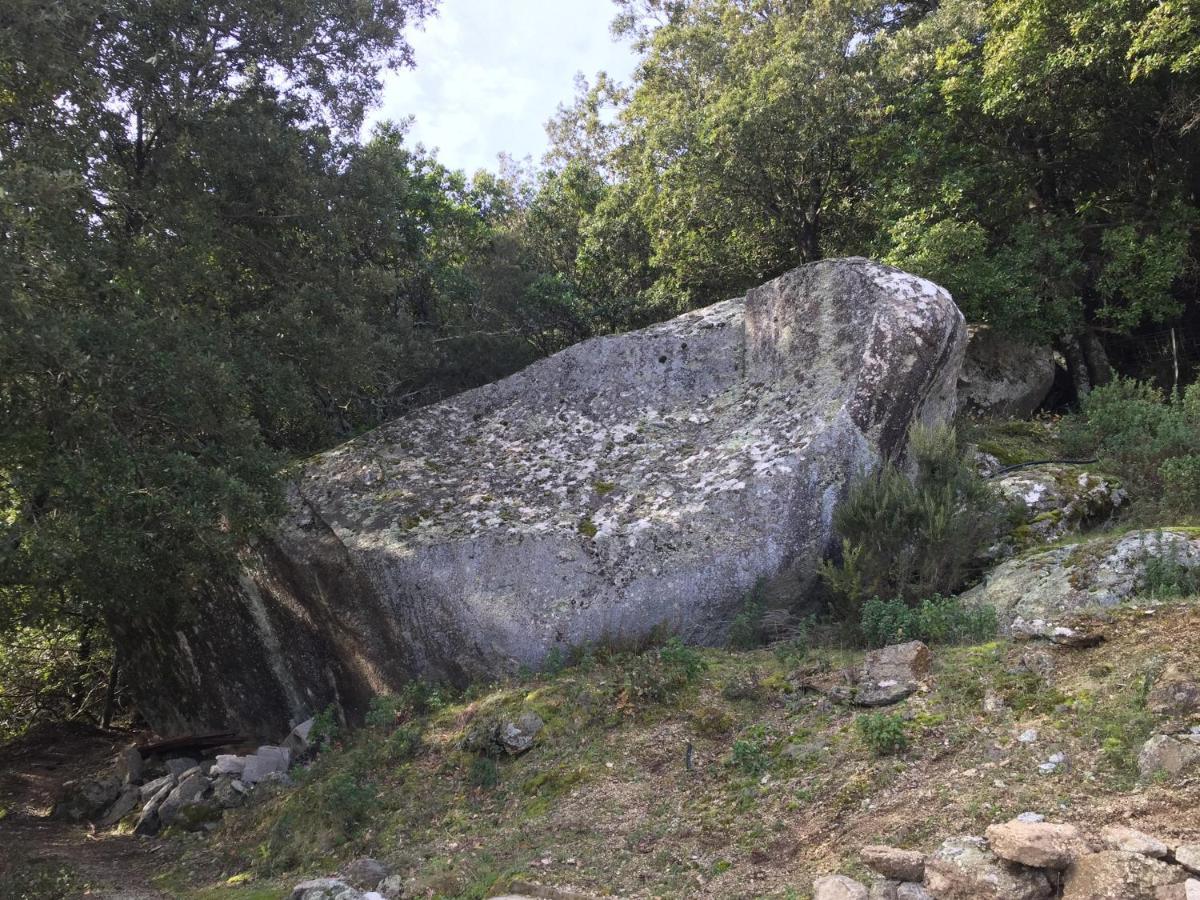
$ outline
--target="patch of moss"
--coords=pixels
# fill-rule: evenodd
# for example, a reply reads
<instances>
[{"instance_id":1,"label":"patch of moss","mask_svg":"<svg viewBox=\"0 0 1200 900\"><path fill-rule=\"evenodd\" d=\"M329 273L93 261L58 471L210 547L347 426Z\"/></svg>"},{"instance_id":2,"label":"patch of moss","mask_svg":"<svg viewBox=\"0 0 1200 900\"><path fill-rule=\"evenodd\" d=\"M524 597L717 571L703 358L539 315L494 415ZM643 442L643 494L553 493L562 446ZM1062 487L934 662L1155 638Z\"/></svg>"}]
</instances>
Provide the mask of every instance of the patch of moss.
<instances>
[{"instance_id":1,"label":"patch of moss","mask_svg":"<svg viewBox=\"0 0 1200 900\"><path fill-rule=\"evenodd\" d=\"M598 528L590 518L583 518L577 526L577 531L586 537L590 538L594 538L598 532Z\"/></svg>"},{"instance_id":2,"label":"patch of moss","mask_svg":"<svg viewBox=\"0 0 1200 900\"><path fill-rule=\"evenodd\" d=\"M604 496L614 491L616 486L614 483L605 481L597 481L593 483L593 488L598 495Z\"/></svg>"}]
</instances>

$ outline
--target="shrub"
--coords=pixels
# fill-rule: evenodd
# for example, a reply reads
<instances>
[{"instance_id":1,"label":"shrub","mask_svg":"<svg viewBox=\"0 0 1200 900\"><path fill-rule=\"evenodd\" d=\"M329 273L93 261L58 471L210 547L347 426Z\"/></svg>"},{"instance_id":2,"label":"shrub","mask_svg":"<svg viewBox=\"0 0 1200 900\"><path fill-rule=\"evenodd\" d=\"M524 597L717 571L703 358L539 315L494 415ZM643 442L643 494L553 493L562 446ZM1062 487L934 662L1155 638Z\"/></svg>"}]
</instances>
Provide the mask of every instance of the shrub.
<instances>
[{"instance_id":1,"label":"shrub","mask_svg":"<svg viewBox=\"0 0 1200 900\"><path fill-rule=\"evenodd\" d=\"M331 704L314 717L314 721L309 736L309 744L319 752L325 751L332 747L339 734L339 728L335 706Z\"/></svg>"},{"instance_id":2,"label":"shrub","mask_svg":"<svg viewBox=\"0 0 1200 900\"><path fill-rule=\"evenodd\" d=\"M468 774L468 780L470 784L476 787L487 789L494 787L500 782L500 773L496 762L488 756L476 756L472 761Z\"/></svg>"},{"instance_id":3,"label":"shrub","mask_svg":"<svg viewBox=\"0 0 1200 900\"><path fill-rule=\"evenodd\" d=\"M1095 389L1083 401L1080 412L1064 421L1062 432L1064 441L1071 452L1079 455L1094 454L1102 465L1121 477L1135 498L1145 503L1160 503L1175 511L1196 512L1200 506L1200 382L1191 384L1182 395L1167 396L1152 384L1118 377L1113 382Z\"/></svg>"},{"instance_id":4,"label":"shrub","mask_svg":"<svg viewBox=\"0 0 1200 900\"><path fill-rule=\"evenodd\" d=\"M1200 569L1189 567L1176 554L1163 556L1151 555L1144 560L1144 571L1141 592L1152 599L1167 599L1200 594Z\"/></svg>"},{"instance_id":5,"label":"shrub","mask_svg":"<svg viewBox=\"0 0 1200 900\"><path fill-rule=\"evenodd\" d=\"M746 775L760 775L770 767L770 759L767 749L769 740L764 725L754 725L747 729L733 744L731 754L731 764Z\"/></svg>"},{"instance_id":6,"label":"shrub","mask_svg":"<svg viewBox=\"0 0 1200 900\"><path fill-rule=\"evenodd\" d=\"M899 714L870 713L860 715L856 721L856 726L860 736L870 751L878 756L897 754L907 749L909 743L906 724Z\"/></svg>"},{"instance_id":7,"label":"shrub","mask_svg":"<svg viewBox=\"0 0 1200 900\"><path fill-rule=\"evenodd\" d=\"M863 606L859 629L867 646L878 647L914 640L920 640L929 643L977 643L993 639L997 631L997 617L994 609L990 606L966 607L957 599L936 595L913 607L900 600L883 601L875 597Z\"/></svg>"},{"instance_id":8,"label":"shrub","mask_svg":"<svg viewBox=\"0 0 1200 900\"><path fill-rule=\"evenodd\" d=\"M393 762L401 762L416 756L420 749L422 740L420 730L411 726L403 726L398 728L387 738L385 747L387 758Z\"/></svg>"},{"instance_id":9,"label":"shrub","mask_svg":"<svg viewBox=\"0 0 1200 900\"><path fill-rule=\"evenodd\" d=\"M659 649L646 652L631 658L625 669L624 686L618 699L618 706L628 711L639 704L664 702L695 680L707 665L701 654L695 650L684 645L678 637L673 637Z\"/></svg>"},{"instance_id":10,"label":"shrub","mask_svg":"<svg viewBox=\"0 0 1200 900\"><path fill-rule=\"evenodd\" d=\"M842 541L841 560L825 563L821 571L831 592L834 617L857 630L863 605L870 597L893 597L912 604L922 597L953 592L964 585L981 564L983 550L999 536L1011 515L1002 499L975 471L958 444L954 430L914 428L909 447L915 471L912 478L891 462L851 483L847 495L834 514L834 530Z\"/></svg>"}]
</instances>

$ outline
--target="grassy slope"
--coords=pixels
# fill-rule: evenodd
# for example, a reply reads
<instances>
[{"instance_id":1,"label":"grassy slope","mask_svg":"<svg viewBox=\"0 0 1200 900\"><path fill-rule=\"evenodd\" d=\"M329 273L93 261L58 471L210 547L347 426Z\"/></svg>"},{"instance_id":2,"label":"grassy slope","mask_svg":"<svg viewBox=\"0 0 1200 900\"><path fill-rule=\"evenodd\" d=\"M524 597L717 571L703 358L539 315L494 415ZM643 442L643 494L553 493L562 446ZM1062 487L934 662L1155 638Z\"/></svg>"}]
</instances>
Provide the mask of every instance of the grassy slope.
<instances>
[{"instance_id":1,"label":"grassy slope","mask_svg":"<svg viewBox=\"0 0 1200 900\"><path fill-rule=\"evenodd\" d=\"M1100 648L1069 650L1005 644L937 649L932 688L896 708L905 718L910 747L896 756L873 755L855 725L860 713L791 689L796 671L846 663L846 653L816 650L806 656L703 651L706 668L690 682L650 650L476 691L408 725L422 730L421 750L409 757L401 739L388 743L390 728L363 729L320 758L298 788L231 817L213 840L224 855L225 872L242 872L240 888L216 882L204 890L180 875L171 890L192 897L263 897L277 895L304 875L329 875L342 861L364 854L385 859L408 878L409 896L487 897L521 881L630 896L805 897L813 875L836 870L862 875L855 851L873 841L931 849L946 835L981 832L985 825L1031 808L1063 820L1100 823L1119 815L1167 837L1195 836L1200 786L1136 785L1136 751L1155 724L1143 706L1144 685L1170 662L1194 671L1200 661L1200 608L1178 603L1147 614L1132 608L1119 612ZM547 723L536 748L519 758L500 760L494 772L457 744L471 724L524 709L535 709ZM1023 654L1049 654L1055 670L1050 680L1016 670ZM1040 776L1036 765L1061 749L1071 762L1062 772ZM1005 699L1006 711L986 714L982 700L988 691ZM1041 734L1031 747L1015 741L1030 726Z\"/></svg>"}]
</instances>

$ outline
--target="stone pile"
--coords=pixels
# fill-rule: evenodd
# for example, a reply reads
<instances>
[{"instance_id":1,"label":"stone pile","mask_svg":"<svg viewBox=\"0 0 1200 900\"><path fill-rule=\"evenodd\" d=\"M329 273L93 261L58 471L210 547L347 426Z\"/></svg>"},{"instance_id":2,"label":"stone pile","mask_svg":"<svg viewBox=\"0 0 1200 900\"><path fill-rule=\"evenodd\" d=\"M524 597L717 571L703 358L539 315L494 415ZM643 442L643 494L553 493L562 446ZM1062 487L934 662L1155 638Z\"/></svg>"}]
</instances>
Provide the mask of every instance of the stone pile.
<instances>
[{"instance_id":1,"label":"stone pile","mask_svg":"<svg viewBox=\"0 0 1200 900\"><path fill-rule=\"evenodd\" d=\"M293 749L304 752L308 722L292 732L289 746L261 745L253 754L237 755L221 754L206 762L186 757L144 760L137 747L129 747L118 756L114 768L109 773L64 783L61 797L54 810L55 817L76 821L90 821L101 827L111 827L127 819L139 835L154 835L170 825L192 831L208 827L222 816L225 810L246 804L256 786L266 784L291 785L287 773L293 759Z\"/></svg>"},{"instance_id":2,"label":"stone pile","mask_svg":"<svg viewBox=\"0 0 1200 900\"><path fill-rule=\"evenodd\" d=\"M814 900L1040 900L1047 897L1068 900L1200 900L1200 843L1170 843L1122 825L1109 825L1092 835L1073 825L1047 822L1039 814L1027 813L1011 821L988 826L985 837L956 837L947 840L932 854L883 846L862 847L860 861L879 877L870 887L846 876L831 875L816 879L813 885Z\"/></svg>"}]
</instances>

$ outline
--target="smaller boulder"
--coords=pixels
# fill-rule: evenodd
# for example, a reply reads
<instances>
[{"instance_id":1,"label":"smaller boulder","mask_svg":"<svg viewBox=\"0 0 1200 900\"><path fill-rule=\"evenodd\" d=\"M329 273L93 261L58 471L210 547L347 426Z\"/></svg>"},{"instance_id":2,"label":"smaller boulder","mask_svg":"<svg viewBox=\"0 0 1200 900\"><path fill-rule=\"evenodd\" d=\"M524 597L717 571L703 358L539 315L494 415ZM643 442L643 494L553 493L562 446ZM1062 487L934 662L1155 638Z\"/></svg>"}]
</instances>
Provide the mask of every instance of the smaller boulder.
<instances>
[{"instance_id":1,"label":"smaller boulder","mask_svg":"<svg viewBox=\"0 0 1200 900\"><path fill-rule=\"evenodd\" d=\"M122 792L123 780L115 775L100 776L63 782L60 798L53 809L52 817L72 821L93 820L103 815Z\"/></svg>"},{"instance_id":2,"label":"smaller boulder","mask_svg":"<svg viewBox=\"0 0 1200 900\"><path fill-rule=\"evenodd\" d=\"M505 750L511 755L516 755L524 752L532 748L536 737L545 726L542 720L536 713L525 711L513 722L506 722L502 724L499 734L499 739Z\"/></svg>"},{"instance_id":3,"label":"smaller boulder","mask_svg":"<svg viewBox=\"0 0 1200 900\"><path fill-rule=\"evenodd\" d=\"M243 805L248 799L248 787L238 779L230 775L223 775L218 777L213 781L212 790L213 800L222 808L226 809L233 808Z\"/></svg>"},{"instance_id":4,"label":"smaller boulder","mask_svg":"<svg viewBox=\"0 0 1200 900\"><path fill-rule=\"evenodd\" d=\"M168 774L155 779L142 785L139 789L140 800L143 804L147 802L166 786L173 787L176 782L175 778Z\"/></svg>"},{"instance_id":5,"label":"smaller boulder","mask_svg":"<svg viewBox=\"0 0 1200 900\"><path fill-rule=\"evenodd\" d=\"M344 867L341 873L342 879L351 885L362 890L375 890L390 873L389 867L376 859L363 857L355 860Z\"/></svg>"},{"instance_id":6,"label":"smaller boulder","mask_svg":"<svg viewBox=\"0 0 1200 900\"><path fill-rule=\"evenodd\" d=\"M1001 858L1024 865L1039 868L1057 870L1064 870L1078 857L1090 851L1078 829L1074 825L1043 822L1032 823L1014 820L989 826L985 832L991 850Z\"/></svg>"},{"instance_id":7,"label":"smaller boulder","mask_svg":"<svg viewBox=\"0 0 1200 900\"><path fill-rule=\"evenodd\" d=\"M1166 844L1149 835L1127 826L1119 825L1109 825L1102 828L1100 834L1100 839L1106 849L1136 853L1153 858L1162 859L1169 855L1169 849Z\"/></svg>"},{"instance_id":8,"label":"smaller boulder","mask_svg":"<svg viewBox=\"0 0 1200 900\"><path fill-rule=\"evenodd\" d=\"M1051 883L1043 872L1001 859L989 849L982 839L975 837L963 837L946 840L937 851L926 859L925 888L938 900L1038 900L1052 896L1053 890Z\"/></svg>"},{"instance_id":9,"label":"smaller boulder","mask_svg":"<svg viewBox=\"0 0 1200 900\"><path fill-rule=\"evenodd\" d=\"M153 836L161 830L163 824L159 815L159 809L176 786L173 778L167 775L167 780L151 798L144 805L135 826L134 833L143 836Z\"/></svg>"},{"instance_id":10,"label":"smaller boulder","mask_svg":"<svg viewBox=\"0 0 1200 900\"><path fill-rule=\"evenodd\" d=\"M1184 882L1158 887L1155 894L1155 900L1200 900L1200 880L1190 879Z\"/></svg>"},{"instance_id":11,"label":"smaller boulder","mask_svg":"<svg viewBox=\"0 0 1200 900\"><path fill-rule=\"evenodd\" d=\"M188 772L199 765L198 761L194 759L186 757L167 759L164 764L165 770L171 775L177 779L181 779Z\"/></svg>"},{"instance_id":12,"label":"smaller boulder","mask_svg":"<svg viewBox=\"0 0 1200 900\"><path fill-rule=\"evenodd\" d=\"M209 774L216 776L226 775L237 777L241 776L245 768L246 762L246 757L230 754L218 754Z\"/></svg>"},{"instance_id":13,"label":"smaller boulder","mask_svg":"<svg viewBox=\"0 0 1200 900\"><path fill-rule=\"evenodd\" d=\"M1147 779L1162 775L1172 778L1177 777L1200 766L1200 735L1193 734L1183 735L1172 735L1160 734L1152 737L1143 745L1138 757L1138 767L1142 778Z\"/></svg>"},{"instance_id":14,"label":"smaller boulder","mask_svg":"<svg viewBox=\"0 0 1200 900\"><path fill-rule=\"evenodd\" d=\"M1108 850L1079 857L1066 871L1062 896L1064 900L1156 900L1157 888L1183 881L1184 876L1180 869L1141 854L1118 850Z\"/></svg>"},{"instance_id":15,"label":"smaller boulder","mask_svg":"<svg viewBox=\"0 0 1200 900\"><path fill-rule=\"evenodd\" d=\"M827 875L815 880L813 884L813 900L869 900L868 890L864 885L850 878L840 875Z\"/></svg>"},{"instance_id":16,"label":"smaller boulder","mask_svg":"<svg viewBox=\"0 0 1200 900\"><path fill-rule=\"evenodd\" d=\"M1161 716L1188 717L1200 714L1200 681L1185 676L1176 670L1168 672L1154 684L1147 698L1147 706L1152 713Z\"/></svg>"},{"instance_id":17,"label":"smaller boulder","mask_svg":"<svg viewBox=\"0 0 1200 900\"><path fill-rule=\"evenodd\" d=\"M196 771L185 778L169 793L159 806L158 813L161 824L165 826L172 824L179 812L185 805L201 799L211 786L210 780Z\"/></svg>"},{"instance_id":18,"label":"smaller boulder","mask_svg":"<svg viewBox=\"0 0 1200 900\"><path fill-rule=\"evenodd\" d=\"M306 881L298 884L293 890L289 900L364 900L362 893L352 887L342 880L331 878L323 878Z\"/></svg>"},{"instance_id":19,"label":"smaller boulder","mask_svg":"<svg viewBox=\"0 0 1200 900\"><path fill-rule=\"evenodd\" d=\"M1188 843L1177 846L1174 855L1176 862L1194 874L1200 875L1200 843Z\"/></svg>"},{"instance_id":20,"label":"smaller boulder","mask_svg":"<svg viewBox=\"0 0 1200 900\"><path fill-rule=\"evenodd\" d=\"M920 882L924 879L925 855L919 852L895 848L883 845L868 845L861 849L859 855L864 865L884 877L904 882Z\"/></svg>"},{"instance_id":21,"label":"smaller boulder","mask_svg":"<svg viewBox=\"0 0 1200 900\"><path fill-rule=\"evenodd\" d=\"M141 754L136 745L132 745L119 753L116 760L115 770L117 777L121 779L124 784L137 784L141 782L144 769L144 761Z\"/></svg>"},{"instance_id":22,"label":"smaller boulder","mask_svg":"<svg viewBox=\"0 0 1200 900\"><path fill-rule=\"evenodd\" d=\"M857 678L857 687L853 701L857 706L876 707L894 704L913 694L932 670L932 653L926 645L918 640L902 644L892 645L866 654Z\"/></svg>"},{"instance_id":23,"label":"smaller boulder","mask_svg":"<svg viewBox=\"0 0 1200 900\"><path fill-rule=\"evenodd\" d=\"M898 885L896 896L896 900L934 900L933 896L926 890L923 884L919 883L906 882Z\"/></svg>"},{"instance_id":24,"label":"smaller boulder","mask_svg":"<svg viewBox=\"0 0 1200 900\"><path fill-rule=\"evenodd\" d=\"M282 744L291 754L293 758L298 758L307 753L311 746L308 738L315 723L315 718L309 718L294 727Z\"/></svg>"},{"instance_id":25,"label":"smaller boulder","mask_svg":"<svg viewBox=\"0 0 1200 900\"><path fill-rule=\"evenodd\" d=\"M114 825L136 808L140 799L140 790L135 784L127 784L118 797L103 815L98 824L103 827L110 827Z\"/></svg>"}]
</instances>

